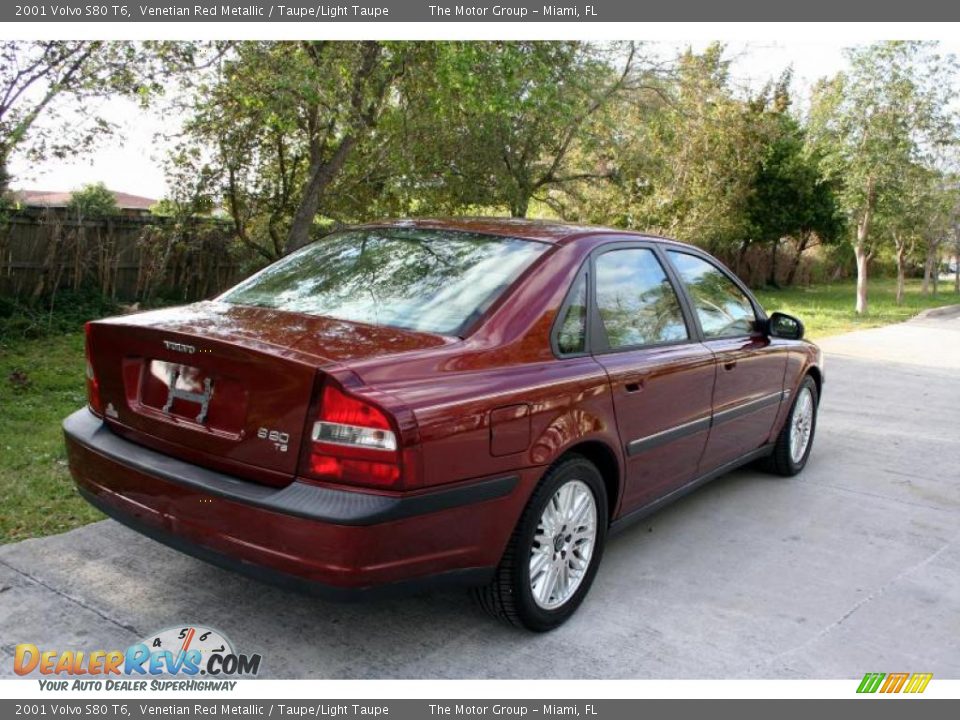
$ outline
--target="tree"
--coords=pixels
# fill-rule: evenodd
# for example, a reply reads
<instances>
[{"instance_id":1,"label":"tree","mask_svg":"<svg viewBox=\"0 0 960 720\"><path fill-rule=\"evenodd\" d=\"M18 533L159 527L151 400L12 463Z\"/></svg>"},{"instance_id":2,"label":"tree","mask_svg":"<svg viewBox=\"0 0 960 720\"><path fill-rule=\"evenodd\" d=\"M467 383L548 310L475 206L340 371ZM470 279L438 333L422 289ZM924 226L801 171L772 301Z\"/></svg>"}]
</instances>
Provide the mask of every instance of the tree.
<instances>
[{"instance_id":1,"label":"tree","mask_svg":"<svg viewBox=\"0 0 960 720\"><path fill-rule=\"evenodd\" d=\"M771 248L767 285L778 287L778 251L783 238L796 238L797 251L786 276L786 285L792 284L804 252L815 240L830 241L840 229L840 218L832 184L823 180L819 156L806 148L806 134L799 122L789 111L790 103L789 84L792 76L788 70L775 84L770 84L749 103L755 114L753 121L757 128L756 142L760 144L760 156L745 206L750 235L744 238L743 248L749 242L758 242Z\"/></svg>"},{"instance_id":2,"label":"tree","mask_svg":"<svg viewBox=\"0 0 960 720\"><path fill-rule=\"evenodd\" d=\"M948 114L953 63L936 55L935 46L929 43L893 41L847 51L851 69L815 87L809 125L814 144L823 153L825 171L840 185L839 197L854 229L852 242L857 265L857 287L856 310L860 315L868 310L867 286L868 266L880 240L871 231L877 208L897 187L897 178L913 163L920 162L933 146L952 141L952 129Z\"/></svg>"},{"instance_id":3,"label":"tree","mask_svg":"<svg viewBox=\"0 0 960 720\"><path fill-rule=\"evenodd\" d=\"M174 70L191 64L193 45L189 43L146 43L87 41L2 41L0 45L0 194L6 193L10 180L8 163L15 152L26 152L31 158L64 157L84 151L109 136L115 126L96 106L97 101L116 95L135 97L144 102L164 90L164 79Z\"/></svg>"},{"instance_id":4,"label":"tree","mask_svg":"<svg viewBox=\"0 0 960 720\"><path fill-rule=\"evenodd\" d=\"M414 43L304 41L300 42L245 42L235 44L211 80L197 86L184 139L174 161L203 175L211 193L223 197L239 240L271 260L308 242L318 215L336 212L338 196L330 192L361 145L376 138L377 129L398 81L423 53L424 44Z\"/></svg>"},{"instance_id":5,"label":"tree","mask_svg":"<svg viewBox=\"0 0 960 720\"><path fill-rule=\"evenodd\" d=\"M957 178L939 173L931 173L924 197L924 216L919 228L919 233L924 245L925 252L924 273L921 291L925 294L929 293L932 285L932 293L936 296L940 271L940 257L941 251L951 237L960 207L960 185Z\"/></svg>"},{"instance_id":6,"label":"tree","mask_svg":"<svg viewBox=\"0 0 960 720\"><path fill-rule=\"evenodd\" d=\"M907 260L916 248L917 228L922 219L923 206L922 197L922 177L915 177L922 174L923 168L919 166L911 166L912 173L902 176L904 180L909 179L904 185L901 192L890 194L877 204L877 223L881 233L888 232L893 240L894 253L897 270L897 286L895 299L896 305L902 305L904 297Z\"/></svg>"},{"instance_id":7,"label":"tree","mask_svg":"<svg viewBox=\"0 0 960 720\"><path fill-rule=\"evenodd\" d=\"M804 251L818 242L830 242L839 233L842 222L835 197L835 185L823 177L820 154L807 145L805 129L791 111L789 70L754 94L741 93L730 78L730 60L725 58L723 45L714 44L698 55L688 50L679 56L671 72L644 75L644 81L617 97L605 114L604 140L590 147L612 171L609 186L593 183L578 191L576 201L563 208L565 215L606 224L610 222L661 233L704 246L732 259L731 265L740 273L749 249L760 244L771 252L767 282L776 283L779 247L785 237L795 238L798 250L787 272L787 283L793 282Z\"/></svg>"},{"instance_id":8,"label":"tree","mask_svg":"<svg viewBox=\"0 0 960 720\"><path fill-rule=\"evenodd\" d=\"M933 258L940 244L949 233L949 219L951 198L945 174L914 162L906 168L896 180L894 189L878 202L875 224L879 236L887 234L892 238L897 270L897 284L896 303L903 304L907 263L922 247L925 269L924 273L923 292L927 293L931 272L935 265Z\"/></svg>"},{"instance_id":9,"label":"tree","mask_svg":"<svg viewBox=\"0 0 960 720\"><path fill-rule=\"evenodd\" d=\"M838 203L835 183L824 178L820 171L819 159L806 155L805 161L807 169L801 188L802 198L801 204L800 223L796 231L797 246L796 253L786 276L785 283L788 287L793 284L805 251L818 245L832 245L840 239L844 231L844 220Z\"/></svg>"},{"instance_id":10,"label":"tree","mask_svg":"<svg viewBox=\"0 0 960 720\"><path fill-rule=\"evenodd\" d=\"M616 188L611 197L594 199L591 216L594 221L609 222L612 210L618 223L675 237L720 251L738 248L745 252L752 234L746 207L765 148L758 134L766 131L756 123L755 112L731 91L729 72L730 61L724 58L722 45L712 45L701 54L685 51L677 60L672 76L663 79L658 90L648 90L640 102L632 102L623 107L625 131L614 137L617 159Z\"/></svg>"},{"instance_id":11,"label":"tree","mask_svg":"<svg viewBox=\"0 0 960 720\"><path fill-rule=\"evenodd\" d=\"M119 211L114 194L106 188L105 183L99 182L87 185L71 194L68 204L69 213L80 219L96 219L109 217L117 215Z\"/></svg>"},{"instance_id":12,"label":"tree","mask_svg":"<svg viewBox=\"0 0 960 720\"><path fill-rule=\"evenodd\" d=\"M575 185L610 180L613 168L594 150L613 129L605 126L604 115L616 100L635 90L645 82L639 50L634 43L598 46L580 42L459 42L436 45L436 85L408 86L405 101L412 138L410 169L423 178L422 188L430 203L451 209L467 206L504 207L514 217L526 217L533 199L553 205L554 194L570 192Z\"/></svg>"},{"instance_id":13,"label":"tree","mask_svg":"<svg viewBox=\"0 0 960 720\"><path fill-rule=\"evenodd\" d=\"M954 217L952 230L953 242L953 261L954 283L954 293L960 294L960 212Z\"/></svg>"}]
</instances>

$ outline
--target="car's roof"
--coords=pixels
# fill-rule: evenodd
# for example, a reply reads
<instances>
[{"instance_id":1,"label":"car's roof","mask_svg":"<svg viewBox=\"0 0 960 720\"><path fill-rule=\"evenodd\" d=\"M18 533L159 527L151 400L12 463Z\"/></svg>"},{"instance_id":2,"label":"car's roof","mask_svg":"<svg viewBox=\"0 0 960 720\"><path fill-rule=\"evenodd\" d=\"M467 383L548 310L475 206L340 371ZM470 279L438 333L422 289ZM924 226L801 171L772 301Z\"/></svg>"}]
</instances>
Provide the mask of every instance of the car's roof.
<instances>
[{"instance_id":1,"label":"car's roof","mask_svg":"<svg viewBox=\"0 0 960 720\"><path fill-rule=\"evenodd\" d=\"M582 236L613 235L668 242L678 242L671 239L634 231L608 227L570 224L557 221L494 217L464 217L462 218L427 218L386 220L369 223L359 227L384 227L441 229L504 236L557 244Z\"/></svg>"}]
</instances>

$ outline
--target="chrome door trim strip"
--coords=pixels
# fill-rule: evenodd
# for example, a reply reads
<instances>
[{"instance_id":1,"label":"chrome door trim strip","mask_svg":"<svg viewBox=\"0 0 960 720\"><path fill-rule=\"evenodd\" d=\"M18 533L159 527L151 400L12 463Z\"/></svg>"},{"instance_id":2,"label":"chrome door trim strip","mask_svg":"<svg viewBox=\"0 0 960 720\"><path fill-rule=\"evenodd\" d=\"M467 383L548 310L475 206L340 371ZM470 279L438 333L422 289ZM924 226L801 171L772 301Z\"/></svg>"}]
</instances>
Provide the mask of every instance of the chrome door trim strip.
<instances>
[{"instance_id":1,"label":"chrome door trim strip","mask_svg":"<svg viewBox=\"0 0 960 720\"><path fill-rule=\"evenodd\" d=\"M790 395L790 391L786 390L765 395L709 416L705 416L647 436L633 440L627 443L626 450L628 456L633 456L707 429L724 422L730 421L772 405L777 404Z\"/></svg>"},{"instance_id":2,"label":"chrome door trim strip","mask_svg":"<svg viewBox=\"0 0 960 720\"><path fill-rule=\"evenodd\" d=\"M648 436L630 441L626 447L627 454L631 456L650 450L686 436L708 429L711 425L711 416L705 416L695 420L676 426Z\"/></svg>"},{"instance_id":3,"label":"chrome door trim strip","mask_svg":"<svg viewBox=\"0 0 960 720\"><path fill-rule=\"evenodd\" d=\"M713 419L712 426L735 419L756 411L779 403L783 397L783 392L779 391L746 402L713 414Z\"/></svg>"}]
</instances>

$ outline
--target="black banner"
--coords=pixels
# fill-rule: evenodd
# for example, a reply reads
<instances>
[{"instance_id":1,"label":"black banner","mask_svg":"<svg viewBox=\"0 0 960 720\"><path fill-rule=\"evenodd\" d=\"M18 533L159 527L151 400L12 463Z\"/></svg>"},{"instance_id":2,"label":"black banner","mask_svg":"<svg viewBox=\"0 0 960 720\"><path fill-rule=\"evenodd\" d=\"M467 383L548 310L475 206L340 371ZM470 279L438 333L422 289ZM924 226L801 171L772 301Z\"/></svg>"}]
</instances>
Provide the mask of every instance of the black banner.
<instances>
[{"instance_id":1,"label":"black banner","mask_svg":"<svg viewBox=\"0 0 960 720\"><path fill-rule=\"evenodd\" d=\"M959 703L948 700L856 700L593 700L342 700L139 700L0 700L0 718L96 717L100 720L154 720L159 717L212 718L232 717L267 718L274 720L299 720L303 718L322 720L428 720L432 718L507 720L550 718L575 718L579 720L634 720L639 717L661 718L710 717L743 720L807 720L811 717L842 717L847 719L898 720L908 713L912 720L936 720L956 717ZM903 705L904 701L911 705L908 711Z\"/></svg>"},{"instance_id":2,"label":"black banner","mask_svg":"<svg viewBox=\"0 0 960 720\"><path fill-rule=\"evenodd\" d=\"M689 0L684 3L632 2L625 0L592 0L588 3L548 3L512 0L500 3L481 0L465 3L454 3L441 0L379 0L372 2L337 4L326 2L243 0L140 0L130 3L108 2L101 4L87 0L61 0L57 2L5 3L0 8L0 22L280 22L293 23L380 22L618 22L701 21L714 22L737 21L886 21L890 22L945 21L960 19L960 4L929 0L901 3L882 0L870 4L813 0L802 3L772 3L765 0Z\"/></svg>"}]
</instances>

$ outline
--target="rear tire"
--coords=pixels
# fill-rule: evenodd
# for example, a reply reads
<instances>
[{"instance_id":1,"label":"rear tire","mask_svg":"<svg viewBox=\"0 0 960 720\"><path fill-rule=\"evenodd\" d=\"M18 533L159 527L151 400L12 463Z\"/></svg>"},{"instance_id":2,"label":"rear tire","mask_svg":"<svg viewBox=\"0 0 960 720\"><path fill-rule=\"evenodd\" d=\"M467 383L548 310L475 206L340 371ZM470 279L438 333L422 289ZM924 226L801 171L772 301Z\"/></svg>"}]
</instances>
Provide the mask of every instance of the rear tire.
<instances>
[{"instance_id":1,"label":"rear tire","mask_svg":"<svg viewBox=\"0 0 960 720\"><path fill-rule=\"evenodd\" d=\"M473 591L481 608L499 620L537 632L548 631L562 624L574 613L590 589L601 560L608 527L607 497L603 479L596 466L582 456L570 455L548 470L530 499L512 535L492 582Z\"/></svg>"},{"instance_id":2,"label":"rear tire","mask_svg":"<svg viewBox=\"0 0 960 720\"><path fill-rule=\"evenodd\" d=\"M812 377L808 375L803 380L797 390L791 410L775 443L772 455L767 460L765 464L766 469L786 477L795 475L802 471L806 464L813 445L817 419L818 403L818 393L816 383Z\"/></svg>"}]
</instances>

